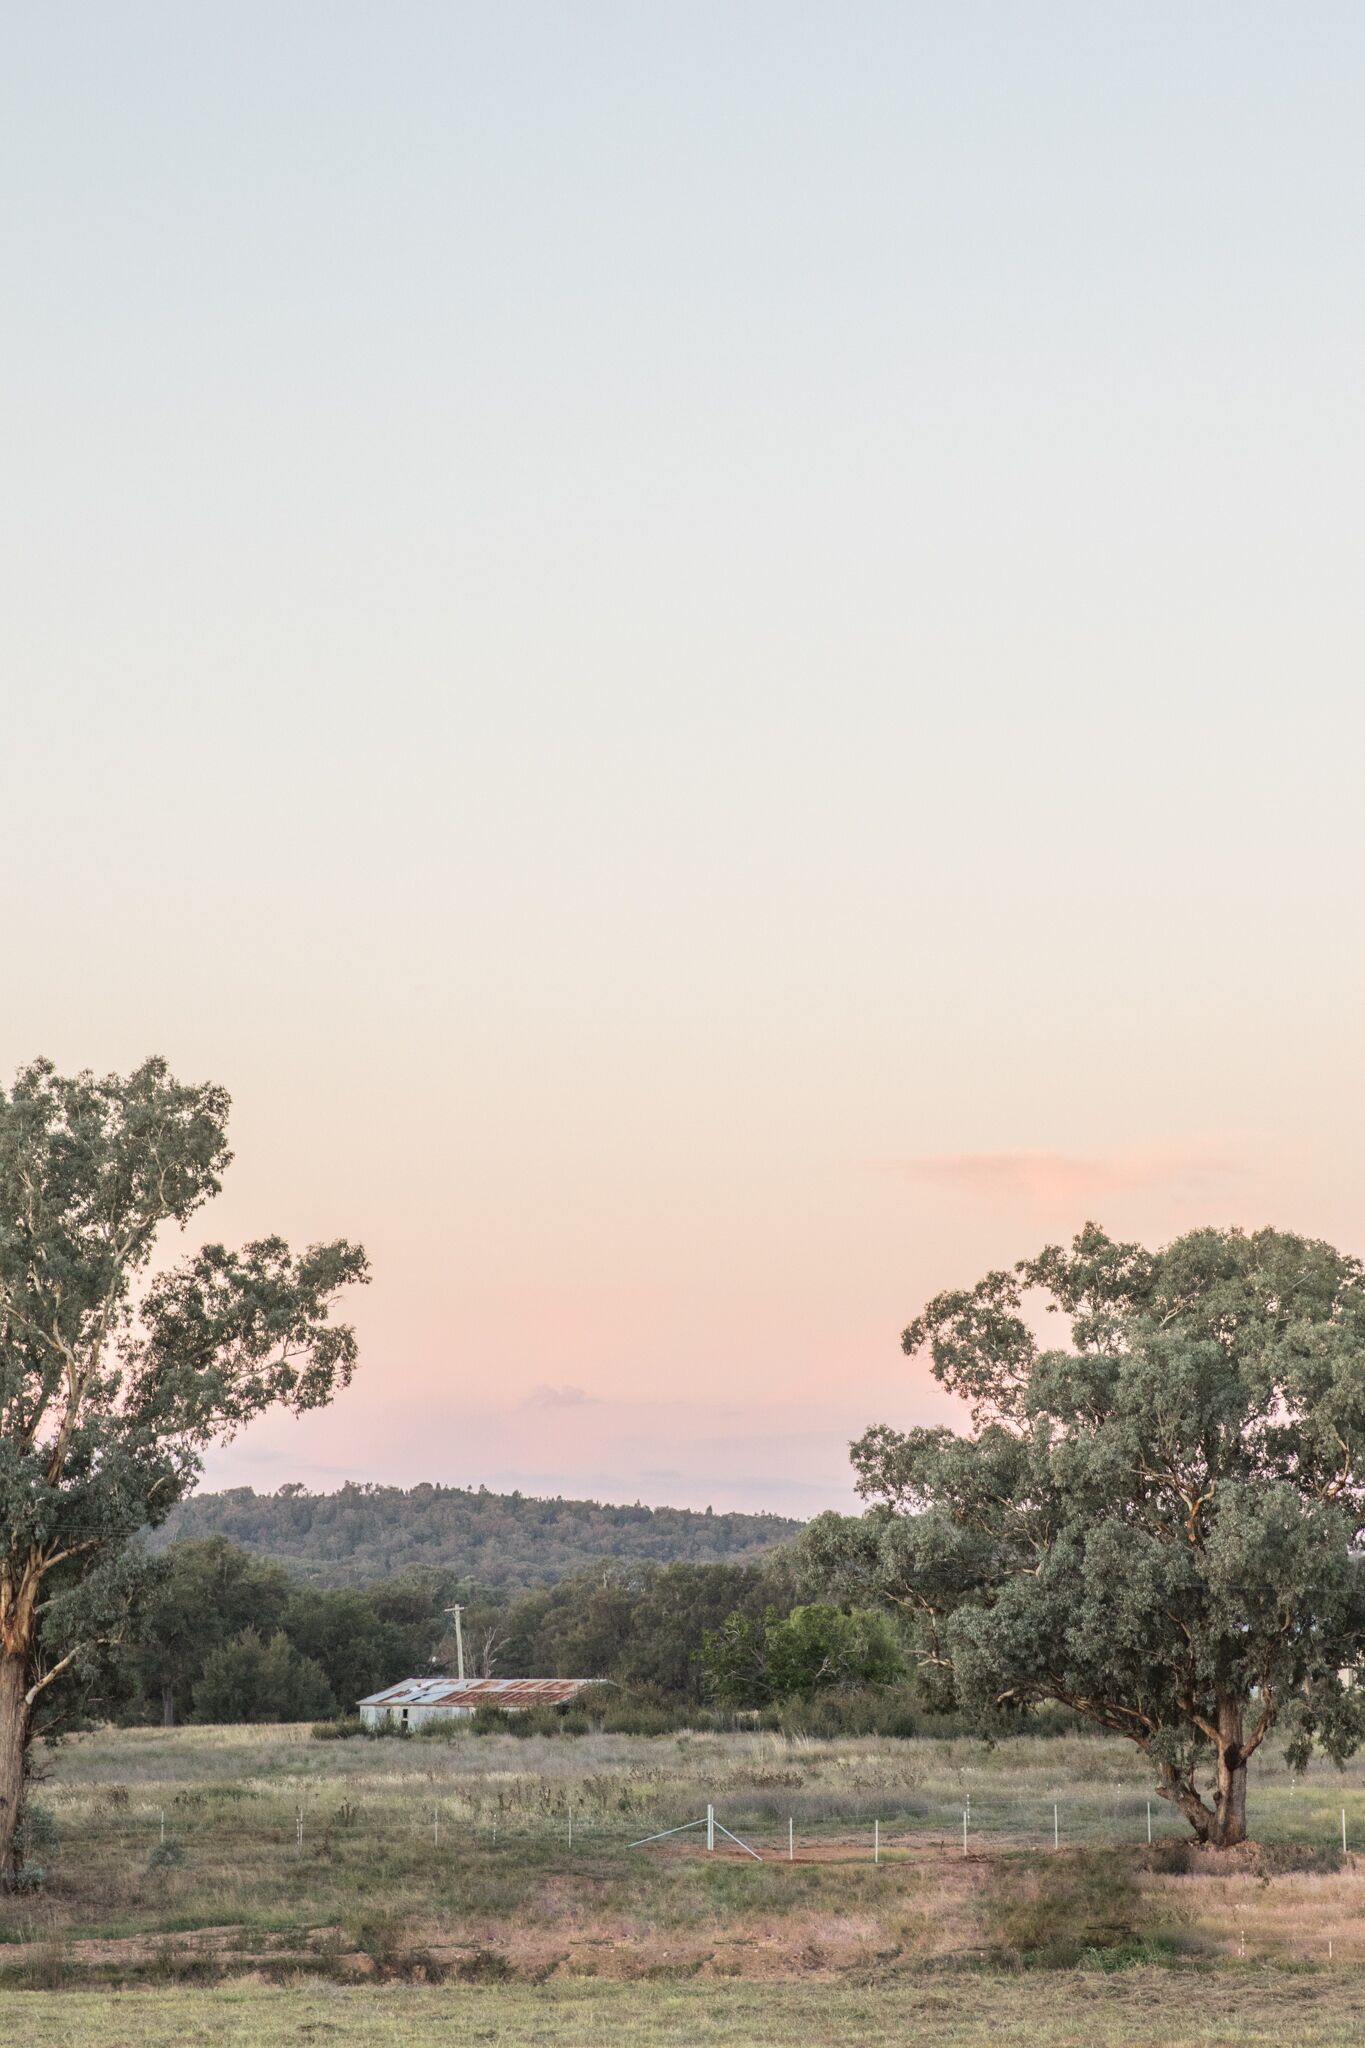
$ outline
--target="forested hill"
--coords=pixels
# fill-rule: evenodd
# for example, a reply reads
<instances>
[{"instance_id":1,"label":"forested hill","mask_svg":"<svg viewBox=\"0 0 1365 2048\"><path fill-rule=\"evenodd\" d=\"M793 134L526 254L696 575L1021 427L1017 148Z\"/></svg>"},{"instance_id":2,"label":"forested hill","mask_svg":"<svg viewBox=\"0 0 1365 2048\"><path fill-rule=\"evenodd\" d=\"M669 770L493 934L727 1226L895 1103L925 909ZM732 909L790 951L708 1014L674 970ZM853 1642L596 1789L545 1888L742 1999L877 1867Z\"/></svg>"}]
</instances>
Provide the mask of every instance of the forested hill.
<instances>
[{"instance_id":1,"label":"forested hill","mask_svg":"<svg viewBox=\"0 0 1365 2048\"><path fill-rule=\"evenodd\" d=\"M157 1550L174 1538L219 1535L322 1586L365 1584L425 1565L457 1574L489 1587L527 1587L555 1582L603 1558L672 1561L746 1560L795 1537L802 1524L776 1515L605 1505L583 1500L539 1498L426 1484L411 1488L348 1484L335 1493L314 1494L290 1485L271 1495L240 1488L195 1496L180 1506L152 1541Z\"/></svg>"}]
</instances>

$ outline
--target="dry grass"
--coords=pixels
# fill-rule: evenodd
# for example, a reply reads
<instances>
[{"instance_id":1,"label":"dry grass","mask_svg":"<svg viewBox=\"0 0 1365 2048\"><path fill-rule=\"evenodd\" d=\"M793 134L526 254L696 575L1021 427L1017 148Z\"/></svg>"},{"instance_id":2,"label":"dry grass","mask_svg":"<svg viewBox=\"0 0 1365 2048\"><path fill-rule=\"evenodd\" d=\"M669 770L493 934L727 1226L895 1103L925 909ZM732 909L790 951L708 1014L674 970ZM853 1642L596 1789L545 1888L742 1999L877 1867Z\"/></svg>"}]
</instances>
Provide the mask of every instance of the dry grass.
<instances>
[{"instance_id":1,"label":"dry grass","mask_svg":"<svg viewBox=\"0 0 1365 2048\"><path fill-rule=\"evenodd\" d=\"M1304 2048L1341 2048L1363 2041L1358 1981L1347 1971L1296 1977L1258 1970L1227 1971L1215 1981L1164 1971L1137 1970L1113 1978L1087 1973L1041 1977L932 1979L885 1988L802 1984L703 1986L573 1986L444 1989L226 1986L212 1991L126 1992L99 1999L80 1994L0 1994L0 2038L34 2048L277 2048L427 2048L433 2042L493 2044L493 2048L568 2048L607 2041L629 2048L834 2048L854 2041L863 2048L1074 2048Z\"/></svg>"},{"instance_id":2,"label":"dry grass","mask_svg":"<svg viewBox=\"0 0 1365 2048\"><path fill-rule=\"evenodd\" d=\"M57 1828L42 1891L0 1901L0 1983L50 1986L260 1975L559 1984L579 1980L891 1982L925 1972L979 1968L1022 1939L999 1923L1000 1880L1030 1898L1047 1890L1054 1799L1061 1810L1063 1843L1093 1843L1111 1855L1085 1878L1091 1890L1123 1887L1146 1838L1147 1783L1127 1746L1086 1738L1025 1738L991 1749L973 1741L801 1741L773 1735L527 1739L460 1732L454 1740L312 1742L301 1728L102 1732L60 1750L38 1795ZM1160 1953L1188 1960L1317 1964L1365 1960L1365 1873L1140 1875L1131 1939L1108 1962ZM1341 1806L1365 1843L1365 1772L1296 1783L1270 1766L1255 1780L1252 1820L1267 1838L1333 1851ZM708 1800L766 1859L705 1853L698 1836L632 1851L631 1838L696 1816ZM883 1861L872 1865L872 1818L882 1820ZM788 1815L796 1822L798 1860L786 1861ZM961 1814L970 1802L969 1856L962 1856ZM1115 1948L1101 1932L1082 1946Z\"/></svg>"}]
</instances>

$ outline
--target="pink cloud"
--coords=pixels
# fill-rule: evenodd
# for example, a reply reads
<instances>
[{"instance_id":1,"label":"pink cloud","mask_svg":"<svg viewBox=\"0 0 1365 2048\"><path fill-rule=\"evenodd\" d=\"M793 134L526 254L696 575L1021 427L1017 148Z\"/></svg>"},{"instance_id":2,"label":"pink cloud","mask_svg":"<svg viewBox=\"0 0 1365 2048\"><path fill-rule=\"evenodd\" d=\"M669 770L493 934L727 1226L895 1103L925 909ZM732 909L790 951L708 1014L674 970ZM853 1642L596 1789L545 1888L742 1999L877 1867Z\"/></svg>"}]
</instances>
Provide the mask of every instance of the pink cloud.
<instances>
[{"instance_id":1,"label":"pink cloud","mask_svg":"<svg viewBox=\"0 0 1365 2048\"><path fill-rule=\"evenodd\" d=\"M1061 1204L1077 1206L1092 1200L1139 1191L1155 1191L1183 1198L1208 1195L1245 1173L1245 1166L1223 1153L1189 1146L1157 1146L1094 1156L1077 1156L1048 1151L934 1154L906 1161L904 1169L917 1182L956 1190L975 1202L1048 1208Z\"/></svg>"}]
</instances>

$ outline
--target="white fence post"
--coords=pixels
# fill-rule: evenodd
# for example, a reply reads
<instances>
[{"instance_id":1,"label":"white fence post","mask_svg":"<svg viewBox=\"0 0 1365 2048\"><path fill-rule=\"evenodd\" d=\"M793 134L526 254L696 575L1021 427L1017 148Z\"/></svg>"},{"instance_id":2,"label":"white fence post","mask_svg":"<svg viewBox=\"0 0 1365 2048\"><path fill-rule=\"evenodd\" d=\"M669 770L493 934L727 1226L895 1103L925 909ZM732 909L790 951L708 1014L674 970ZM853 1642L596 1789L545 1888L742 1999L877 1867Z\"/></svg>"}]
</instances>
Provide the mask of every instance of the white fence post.
<instances>
[{"instance_id":1,"label":"white fence post","mask_svg":"<svg viewBox=\"0 0 1365 2048\"><path fill-rule=\"evenodd\" d=\"M706 1818L707 1832L707 1851L714 1851L715 1843L715 1828L714 1805L708 1802Z\"/></svg>"}]
</instances>

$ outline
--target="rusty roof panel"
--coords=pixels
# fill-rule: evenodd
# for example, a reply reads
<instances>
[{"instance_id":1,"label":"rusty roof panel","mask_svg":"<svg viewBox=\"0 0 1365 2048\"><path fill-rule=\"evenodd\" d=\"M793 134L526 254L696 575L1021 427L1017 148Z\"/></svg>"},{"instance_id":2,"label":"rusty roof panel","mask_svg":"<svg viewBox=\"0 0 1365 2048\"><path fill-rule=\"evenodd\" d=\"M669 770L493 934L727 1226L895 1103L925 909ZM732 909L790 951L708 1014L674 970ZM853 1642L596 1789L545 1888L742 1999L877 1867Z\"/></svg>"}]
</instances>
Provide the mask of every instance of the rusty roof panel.
<instances>
[{"instance_id":1,"label":"rusty roof panel","mask_svg":"<svg viewBox=\"0 0 1365 2048\"><path fill-rule=\"evenodd\" d=\"M489 1690L479 1696L477 1703L509 1708L567 1704L587 1685L595 1682L588 1680L533 1680L488 1681Z\"/></svg>"},{"instance_id":2,"label":"rusty roof panel","mask_svg":"<svg viewBox=\"0 0 1365 2048\"><path fill-rule=\"evenodd\" d=\"M446 1707L472 1710L480 1706L497 1706L512 1710L569 1703L582 1689L600 1681L589 1679L457 1679L428 1677L405 1680L360 1701L360 1706L391 1707Z\"/></svg>"}]
</instances>

